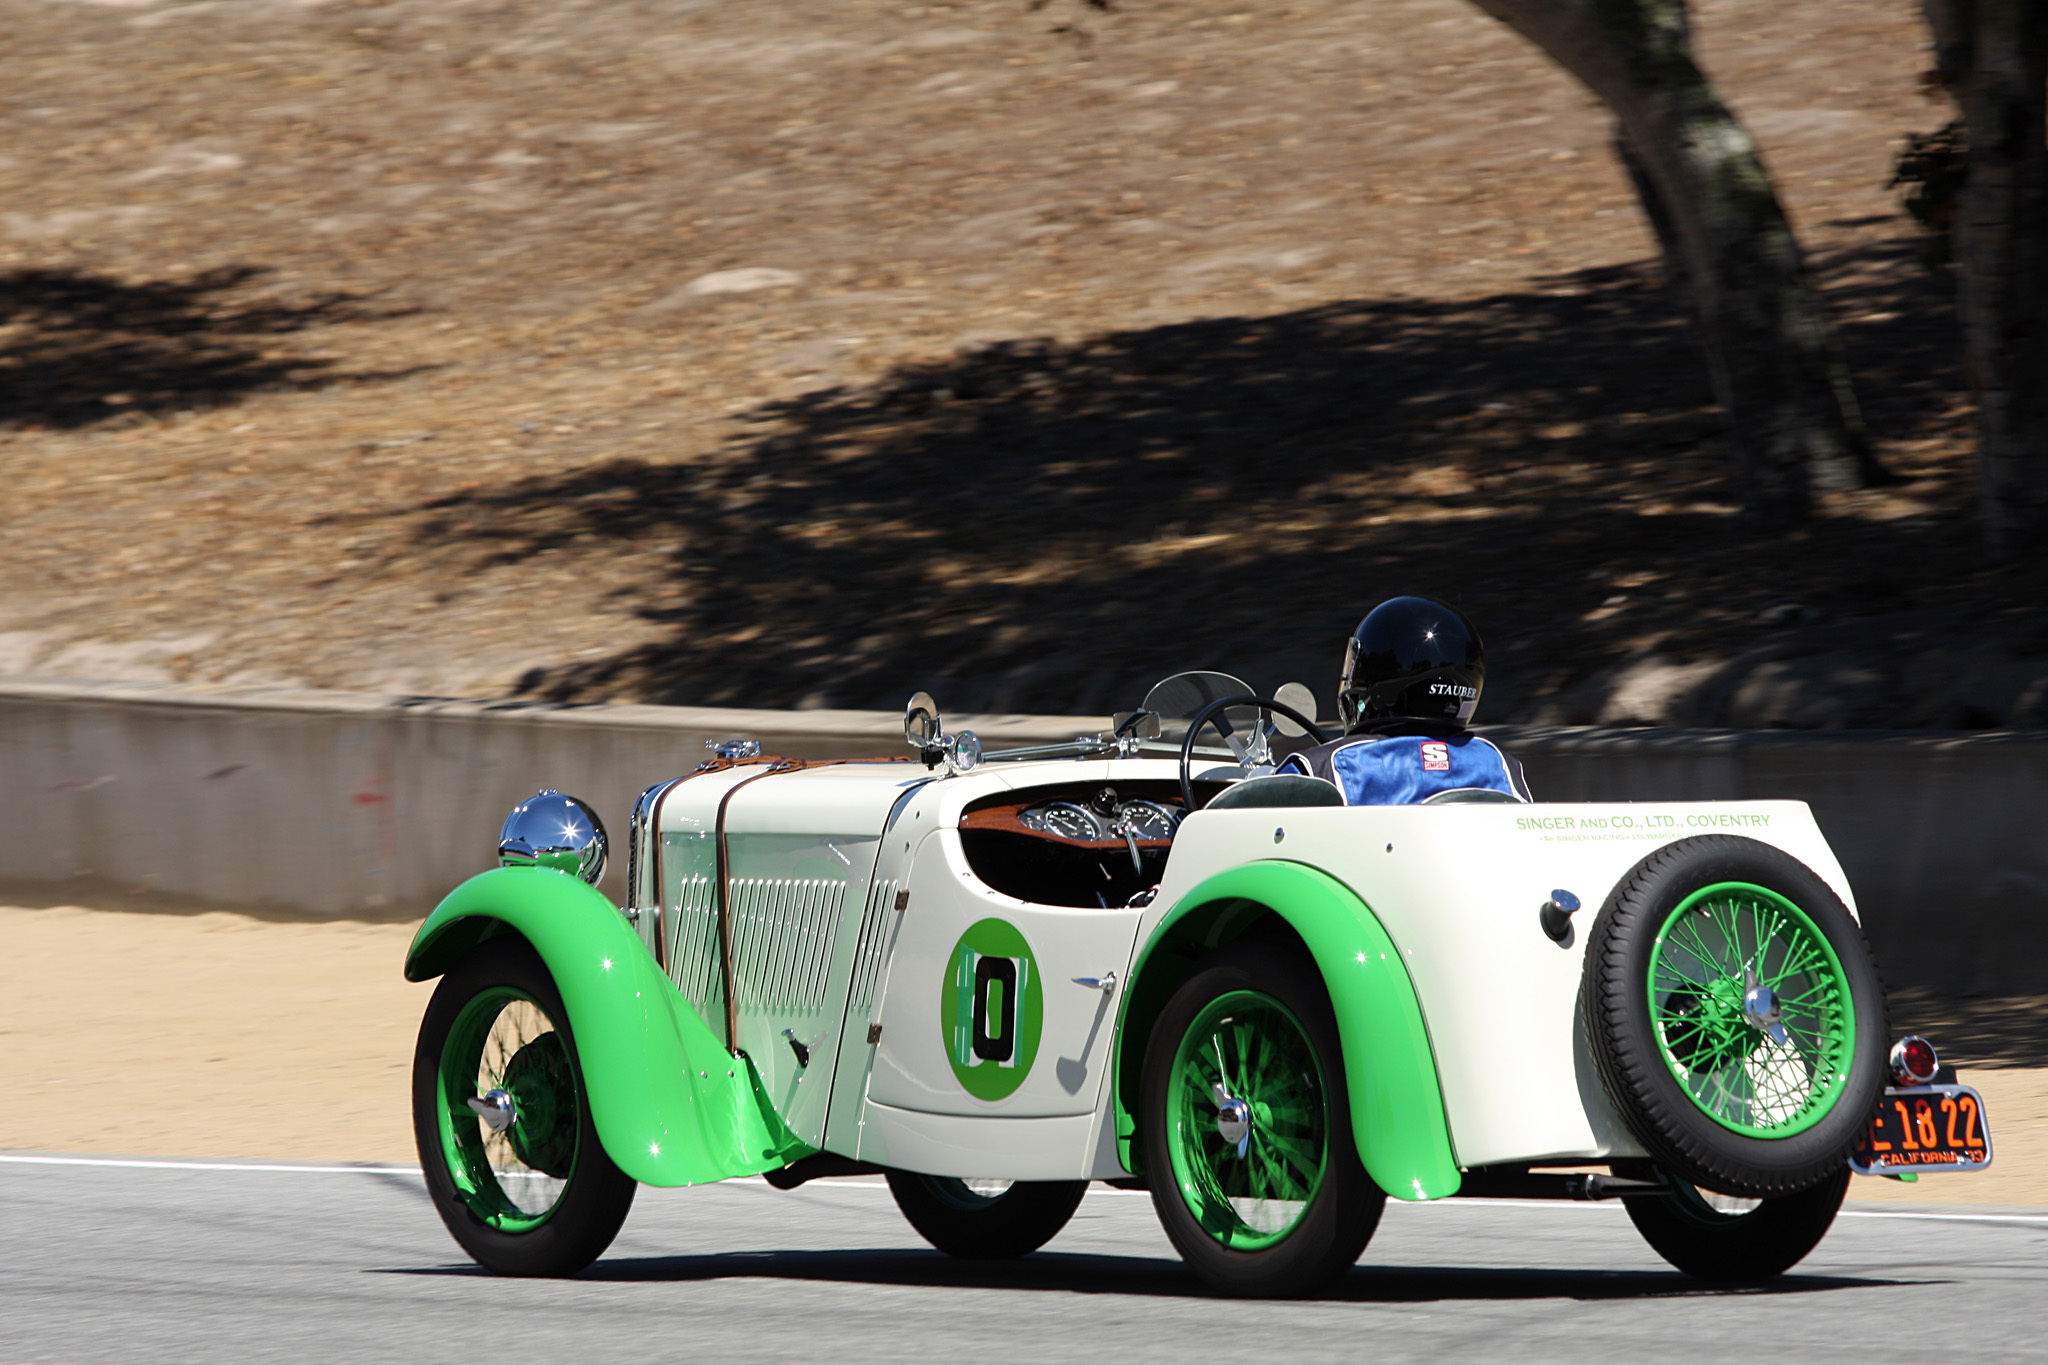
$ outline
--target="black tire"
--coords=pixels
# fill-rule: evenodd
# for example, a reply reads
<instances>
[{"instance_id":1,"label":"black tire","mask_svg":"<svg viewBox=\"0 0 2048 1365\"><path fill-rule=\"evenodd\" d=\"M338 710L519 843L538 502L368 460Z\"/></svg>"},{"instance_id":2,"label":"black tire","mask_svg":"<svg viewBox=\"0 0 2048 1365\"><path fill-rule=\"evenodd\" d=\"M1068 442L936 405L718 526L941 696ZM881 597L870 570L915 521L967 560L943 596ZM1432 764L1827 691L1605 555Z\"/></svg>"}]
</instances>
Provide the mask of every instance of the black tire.
<instances>
[{"instance_id":1,"label":"black tire","mask_svg":"<svg viewBox=\"0 0 2048 1365\"><path fill-rule=\"evenodd\" d=\"M507 936L489 940L456 965L439 983L423 1020L413 1063L414 1133L430 1197L456 1242L479 1264L501 1275L567 1277L586 1267L612 1243L631 1206L637 1187L606 1155L594 1127L567 1014L546 966L525 940ZM479 1118L461 1111L465 1075L473 1081L497 1031L478 1044L475 1020L497 1014L499 1001L531 1004L553 1032L537 1032L513 1053L503 1081L522 1113L498 1142ZM498 1181L492 1171L500 1162L520 1164L528 1181ZM551 1197L546 1209L518 1208L516 1202ZM519 1090L545 1083L545 1091L524 1099Z\"/></svg>"},{"instance_id":2,"label":"black tire","mask_svg":"<svg viewBox=\"0 0 2048 1365\"><path fill-rule=\"evenodd\" d=\"M935 1248L953 1257L972 1260L1012 1259L1034 1252L1057 1235L1071 1219L1087 1189L1088 1181L1013 1182L1000 1191L979 1192L963 1180L889 1169L885 1176L900 1210L915 1230Z\"/></svg>"},{"instance_id":3,"label":"black tire","mask_svg":"<svg viewBox=\"0 0 2048 1365\"><path fill-rule=\"evenodd\" d=\"M1674 1195L1625 1198L1626 1211L1645 1240L1665 1261L1694 1278L1724 1283L1755 1283L1780 1275L1808 1255L1827 1233L1845 1196L1851 1172L1845 1165L1827 1179L1795 1194L1764 1200L1748 1212L1721 1213L1690 1185L1681 1184Z\"/></svg>"},{"instance_id":4,"label":"black tire","mask_svg":"<svg viewBox=\"0 0 2048 1365\"><path fill-rule=\"evenodd\" d=\"M1674 842L1643 859L1617 886L1593 926L1584 977L1584 1008L1593 1054L1607 1092L1635 1136L1663 1167L1697 1186L1734 1196L1776 1198L1815 1187L1839 1174L1884 1092L1888 1038L1884 991L1862 932L1837 895L1808 867L1774 847L1744 838L1711 834ZM1758 1068L1801 1069L1784 1104L1806 1103L1812 1111L1721 1121L1680 1082L1678 1054L1691 1038L1708 1037L1707 1018L1658 1027L1649 981L1660 932L1694 893L1727 883L1759 887L1802 912L1839 964L1819 990L1813 976L1799 977L1802 996L1830 1000L1831 1017L1806 1016L1775 1044L1748 1024L1739 1002L1712 1007L1735 1012L1715 1048L1750 1051L1747 1059L1714 1077L1707 1062L1695 1063L1694 1084L1703 1091L1716 1084L1750 1095L1722 1103L1759 1105ZM1768 901L1754 899L1753 919L1779 914ZM1676 992L1666 1000L1665 1020L1679 1019Z\"/></svg>"},{"instance_id":5,"label":"black tire","mask_svg":"<svg viewBox=\"0 0 2048 1365\"><path fill-rule=\"evenodd\" d=\"M1354 1264L1378 1225L1386 1197L1364 1170L1355 1145L1337 1026L1322 978L1306 954L1292 945L1239 940L1207 955L1171 996L1156 1020L1146 1050L1140 1087L1139 1136L1150 1193L1163 1228L1187 1264L1211 1289L1238 1297L1292 1297L1326 1287ZM1313 1054L1313 1068L1287 1068L1299 1084L1286 1100L1296 1113L1319 1109L1322 1156L1321 1174L1295 1220L1270 1245L1232 1245L1240 1230L1219 1221L1218 1187L1204 1188L1214 1173L1228 1168L1230 1138L1221 1137L1221 1108L1215 1118L1223 1153L1207 1166L1198 1166L1198 1146L1212 1139L1206 1130L1175 1132L1183 1106L1182 1045L1213 1007L1227 1010L1226 1000L1271 1000L1291 1018ZM1242 1162L1249 1149L1241 1139L1234 1155ZM1177 1167L1175 1149L1187 1160Z\"/></svg>"}]
</instances>

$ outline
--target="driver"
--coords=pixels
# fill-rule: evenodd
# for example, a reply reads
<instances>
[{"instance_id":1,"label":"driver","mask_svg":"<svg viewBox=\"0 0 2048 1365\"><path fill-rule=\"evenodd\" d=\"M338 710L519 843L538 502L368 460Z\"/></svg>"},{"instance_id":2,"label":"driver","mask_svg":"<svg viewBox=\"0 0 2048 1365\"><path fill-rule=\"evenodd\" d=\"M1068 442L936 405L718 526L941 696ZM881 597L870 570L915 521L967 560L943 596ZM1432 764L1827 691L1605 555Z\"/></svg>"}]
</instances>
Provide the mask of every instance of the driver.
<instances>
[{"instance_id":1,"label":"driver","mask_svg":"<svg viewBox=\"0 0 2048 1365\"><path fill-rule=\"evenodd\" d=\"M1531 798L1520 764L1486 739L1467 733L1484 681L1483 645L1475 626L1456 609L1427 598L1404 595L1379 604L1363 619L1348 642L1337 704L1347 732L1340 739L1289 755L1276 769L1318 777L1337 785L1350 805L1408 805L1453 788L1483 788L1507 793L1524 802Z\"/></svg>"}]
</instances>

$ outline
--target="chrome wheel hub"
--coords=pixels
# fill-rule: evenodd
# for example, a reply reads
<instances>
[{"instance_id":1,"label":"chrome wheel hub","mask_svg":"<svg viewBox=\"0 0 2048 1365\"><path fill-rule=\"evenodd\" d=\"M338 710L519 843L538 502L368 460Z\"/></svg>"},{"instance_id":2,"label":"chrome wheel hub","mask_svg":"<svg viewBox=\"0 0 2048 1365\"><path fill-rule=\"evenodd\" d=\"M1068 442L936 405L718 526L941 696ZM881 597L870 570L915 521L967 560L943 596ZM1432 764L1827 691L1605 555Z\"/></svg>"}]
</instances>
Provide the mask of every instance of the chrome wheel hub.
<instances>
[{"instance_id":1,"label":"chrome wheel hub","mask_svg":"<svg viewBox=\"0 0 2048 1365\"><path fill-rule=\"evenodd\" d=\"M485 1095L468 1099L466 1103L482 1120L492 1133L504 1133L516 1122L518 1115L512 1096L503 1089L492 1088Z\"/></svg>"},{"instance_id":2,"label":"chrome wheel hub","mask_svg":"<svg viewBox=\"0 0 2048 1365\"><path fill-rule=\"evenodd\" d=\"M1782 1023L1782 1009L1773 991L1756 980L1752 972L1742 1002L1742 1018L1750 1027L1769 1036L1773 1042L1783 1046L1790 1042Z\"/></svg>"},{"instance_id":3,"label":"chrome wheel hub","mask_svg":"<svg viewBox=\"0 0 2048 1365\"><path fill-rule=\"evenodd\" d=\"M1212 1086L1217 1109L1217 1131L1220 1138L1234 1147L1237 1156L1243 1157L1248 1149L1252 1123L1252 1106L1246 1101L1229 1095L1220 1083Z\"/></svg>"}]
</instances>

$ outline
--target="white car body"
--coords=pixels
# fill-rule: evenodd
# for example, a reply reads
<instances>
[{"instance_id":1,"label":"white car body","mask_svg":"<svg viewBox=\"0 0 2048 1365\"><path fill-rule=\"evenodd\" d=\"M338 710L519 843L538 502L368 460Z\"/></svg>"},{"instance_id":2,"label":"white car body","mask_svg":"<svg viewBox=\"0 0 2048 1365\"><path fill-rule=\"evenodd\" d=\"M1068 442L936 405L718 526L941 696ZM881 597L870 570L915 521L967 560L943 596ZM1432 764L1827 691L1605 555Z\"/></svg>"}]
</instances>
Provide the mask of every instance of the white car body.
<instances>
[{"instance_id":1,"label":"white car body","mask_svg":"<svg viewBox=\"0 0 2048 1365\"><path fill-rule=\"evenodd\" d=\"M960 825L975 803L1056 784L1159 788L1179 780L1172 760L1133 758L988 763L962 774L907 763L851 762L771 774L747 765L700 773L661 794L630 894L642 938L714 1032L726 1027L714 907L720 805L724 808L737 1048L755 1062L768 1100L803 1144L863 1162L946 1176L1041 1180L1124 1177L1115 1130L1114 1069L1122 989L1154 933L1190 890L1215 873L1267 859L1303 863L1335 877L1370 907L1395 945L1421 1005L1457 1165L1606 1160L1643 1155L1602 1088L1579 1016L1584 941L1596 910L1632 866L1661 845L1699 834L1732 833L1775 846L1811 868L1854 910L1850 887L1806 805L1791 801L1607 804L1496 804L1205 810L1187 817L1175 835L1155 897L1142 906L1041 904L999 891L976 873ZM940 1016L951 958L969 927L992 916L1015 926L1029 943L1045 1002L1036 1056L1014 1091L993 1100L969 1093L955 1077ZM1538 928L1538 909L1560 888L1585 902L1573 935L1560 946Z\"/></svg>"}]
</instances>

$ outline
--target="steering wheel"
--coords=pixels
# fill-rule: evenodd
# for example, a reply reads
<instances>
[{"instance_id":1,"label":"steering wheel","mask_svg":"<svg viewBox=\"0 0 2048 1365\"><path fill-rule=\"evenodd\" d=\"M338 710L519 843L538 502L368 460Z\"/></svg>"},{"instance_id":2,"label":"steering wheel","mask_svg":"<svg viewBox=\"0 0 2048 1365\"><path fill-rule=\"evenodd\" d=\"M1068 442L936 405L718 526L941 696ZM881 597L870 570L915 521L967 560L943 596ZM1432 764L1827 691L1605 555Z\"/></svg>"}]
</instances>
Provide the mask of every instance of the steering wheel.
<instances>
[{"instance_id":1,"label":"steering wheel","mask_svg":"<svg viewBox=\"0 0 2048 1365\"><path fill-rule=\"evenodd\" d=\"M1192 783L1192 762L1195 740L1199 730L1221 711L1234 706L1252 706L1265 713L1282 715L1299 725L1320 745L1329 741L1313 720L1292 707L1275 699L1249 694L1214 699L1200 709L1189 723L1182 742L1179 764L1179 776L1184 805L1184 815L1193 813L1196 808Z\"/></svg>"}]
</instances>

